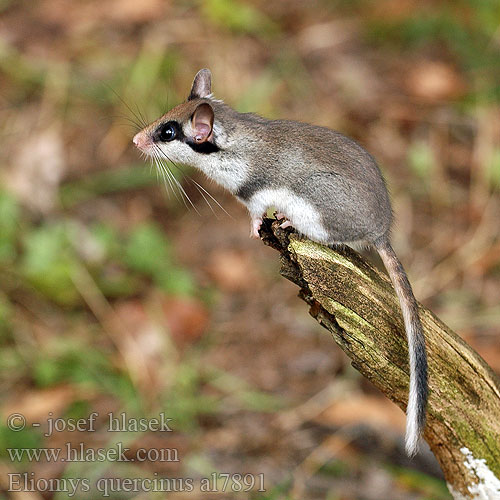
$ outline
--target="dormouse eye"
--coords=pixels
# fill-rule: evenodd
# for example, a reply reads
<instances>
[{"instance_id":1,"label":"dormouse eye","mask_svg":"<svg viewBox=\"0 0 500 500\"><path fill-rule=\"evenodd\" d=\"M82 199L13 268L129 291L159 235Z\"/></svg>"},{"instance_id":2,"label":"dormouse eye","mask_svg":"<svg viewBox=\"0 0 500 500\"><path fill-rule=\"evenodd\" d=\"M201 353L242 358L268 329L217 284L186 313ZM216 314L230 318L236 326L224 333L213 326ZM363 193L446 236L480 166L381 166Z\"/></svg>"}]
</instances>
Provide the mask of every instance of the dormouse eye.
<instances>
[{"instance_id":1,"label":"dormouse eye","mask_svg":"<svg viewBox=\"0 0 500 500\"><path fill-rule=\"evenodd\" d=\"M162 125L158 131L158 136L159 140L163 142L167 142L171 141L176 138L177 132L175 126L171 123L167 123Z\"/></svg>"}]
</instances>

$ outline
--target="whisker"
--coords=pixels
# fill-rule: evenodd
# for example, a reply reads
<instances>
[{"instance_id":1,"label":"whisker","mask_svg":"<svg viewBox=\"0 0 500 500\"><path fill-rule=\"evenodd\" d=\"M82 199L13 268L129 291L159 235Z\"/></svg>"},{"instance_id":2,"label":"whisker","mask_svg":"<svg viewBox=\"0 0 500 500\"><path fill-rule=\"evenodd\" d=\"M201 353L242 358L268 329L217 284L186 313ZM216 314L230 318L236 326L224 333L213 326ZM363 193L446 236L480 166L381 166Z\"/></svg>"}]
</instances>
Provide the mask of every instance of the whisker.
<instances>
[{"instance_id":1,"label":"whisker","mask_svg":"<svg viewBox=\"0 0 500 500\"><path fill-rule=\"evenodd\" d=\"M137 103L135 101L134 103L135 107L138 113L142 120L146 127L149 122L142 112L141 111ZM142 128L144 128L143 126Z\"/></svg>"},{"instance_id":2,"label":"whisker","mask_svg":"<svg viewBox=\"0 0 500 500\"><path fill-rule=\"evenodd\" d=\"M176 183L180 190L184 195L191 205L197 214L200 215L199 211L198 210L187 194L182 185L175 177L172 173L172 178L175 183Z\"/></svg>"},{"instance_id":3,"label":"whisker","mask_svg":"<svg viewBox=\"0 0 500 500\"><path fill-rule=\"evenodd\" d=\"M214 213L215 215L215 212L210 204L203 195L202 191L227 215L231 218L234 219L232 215L228 212L225 209L212 194L196 181L190 177L188 175L188 178L195 186L206 201L209 206Z\"/></svg>"},{"instance_id":4,"label":"whisker","mask_svg":"<svg viewBox=\"0 0 500 500\"><path fill-rule=\"evenodd\" d=\"M184 199L188 201L197 214L201 215L200 214L196 207L186 192L181 184L175 177L168 167L168 165L162 162L159 162L162 166L163 171L168 174L171 180L178 187L179 193L183 195L183 200L186 207L189 208ZM167 157L162 150L155 145L155 149L160 155Z\"/></svg>"},{"instance_id":5,"label":"whisker","mask_svg":"<svg viewBox=\"0 0 500 500\"><path fill-rule=\"evenodd\" d=\"M173 181L178 187L180 192L182 192L191 205L195 211L199 214L199 212L184 189L182 185L178 180L173 174L165 163L163 165L167 168L170 174ZM171 161L168 157L160 148L156 147L157 151L159 151L161 155L174 165L182 172L182 171L175 163Z\"/></svg>"},{"instance_id":6,"label":"whisker","mask_svg":"<svg viewBox=\"0 0 500 500\"><path fill-rule=\"evenodd\" d=\"M156 161L158 161L152 157L150 157L150 174L154 169L156 176L157 181L160 185L161 184L160 175L161 175L159 167L156 165ZM165 188L166 192L167 190L167 194L170 198L170 193L166 187Z\"/></svg>"},{"instance_id":7,"label":"whisker","mask_svg":"<svg viewBox=\"0 0 500 500\"><path fill-rule=\"evenodd\" d=\"M133 130L135 134L141 130L141 126L131 119L123 116L118 116L114 115L116 116L111 116L112 120L113 118L118 125L118 126L127 127Z\"/></svg>"},{"instance_id":8,"label":"whisker","mask_svg":"<svg viewBox=\"0 0 500 500\"><path fill-rule=\"evenodd\" d=\"M171 178L171 174L164 164L163 163L161 158L155 153L155 162L157 166L157 167L162 174L165 183L169 183L168 184L171 190L179 201L181 201L177 195L176 188L175 184L173 183Z\"/></svg>"},{"instance_id":9,"label":"whisker","mask_svg":"<svg viewBox=\"0 0 500 500\"><path fill-rule=\"evenodd\" d=\"M164 169L163 165L162 165L160 160L155 156L155 162L157 169L157 175L159 174L162 176L164 185L166 189L166 191L169 197L170 197L170 191L172 191L172 192L176 198L180 201L172 183L169 176L167 174ZM170 190L167 187L167 183L170 188Z\"/></svg>"},{"instance_id":10,"label":"whisker","mask_svg":"<svg viewBox=\"0 0 500 500\"><path fill-rule=\"evenodd\" d=\"M176 185L179 191L189 202L195 211L199 214L199 212L179 181L173 174L168 166L169 165L163 161L165 160L173 166L187 178L195 187L216 217L218 216L209 200L209 198L227 215L232 218L232 216L218 201L215 197L196 181L189 176L185 174L184 170L180 168L178 164L169 158L167 154L156 145L154 145L154 157L158 160L156 163L159 168L169 177L169 184L172 190L176 193L172 186L172 182Z\"/></svg>"},{"instance_id":11,"label":"whisker","mask_svg":"<svg viewBox=\"0 0 500 500\"><path fill-rule=\"evenodd\" d=\"M170 191L174 195L178 202L182 202L188 209L190 207L186 203L182 194L171 178L170 172L167 170L160 160L158 160L158 166L162 174L162 175L167 193L170 197ZM168 183L168 187L171 189L166 188Z\"/></svg>"},{"instance_id":12,"label":"whisker","mask_svg":"<svg viewBox=\"0 0 500 500\"><path fill-rule=\"evenodd\" d=\"M123 113L118 113L116 114L111 116L112 119L120 119L125 120L134 126L137 130L138 131L144 128L137 120L133 119L125 114Z\"/></svg>"},{"instance_id":13,"label":"whisker","mask_svg":"<svg viewBox=\"0 0 500 500\"><path fill-rule=\"evenodd\" d=\"M140 127L141 129L146 127L148 123L145 121L143 117L137 115L137 114L125 100L109 85L106 83L104 83L115 95L125 106L134 117L141 126Z\"/></svg>"},{"instance_id":14,"label":"whisker","mask_svg":"<svg viewBox=\"0 0 500 500\"><path fill-rule=\"evenodd\" d=\"M202 190L201 191L198 185L194 184L196 188L205 201L209 207L211 211L217 219L219 218L217 213L216 213L209 200L205 195ZM187 178L190 180L191 180L189 177Z\"/></svg>"},{"instance_id":15,"label":"whisker","mask_svg":"<svg viewBox=\"0 0 500 500\"><path fill-rule=\"evenodd\" d=\"M193 183L204 199L207 203L211 210L215 213L211 205L200 190L200 189L213 200L220 209L230 217L233 218L231 214L229 214L213 195L206 190L205 188L192 178L183 171L176 162L172 161L167 155L160 150L162 155L180 172L192 183Z\"/></svg>"}]
</instances>

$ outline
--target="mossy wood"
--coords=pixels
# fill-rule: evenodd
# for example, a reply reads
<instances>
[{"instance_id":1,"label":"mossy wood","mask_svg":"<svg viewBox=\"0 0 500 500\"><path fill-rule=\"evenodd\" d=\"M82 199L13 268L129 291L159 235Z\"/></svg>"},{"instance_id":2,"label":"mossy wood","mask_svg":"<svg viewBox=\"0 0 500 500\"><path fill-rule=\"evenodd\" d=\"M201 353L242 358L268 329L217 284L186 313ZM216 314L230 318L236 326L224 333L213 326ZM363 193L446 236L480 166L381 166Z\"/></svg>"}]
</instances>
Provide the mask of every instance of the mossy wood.
<instances>
[{"instance_id":1,"label":"mossy wood","mask_svg":"<svg viewBox=\"0 0 500 500\"><path fill-rule=\"evenodd\" d=\"M301 237L289 229L281 229L277 220L265 219L260 233L264 242L281 253L281 274L301 287L299 296L309 304L311 315L332 334L333 338L351 359L353 365L388 397L404 410L406 408L409 382L407 342L399 303L388 277L361 258L357 253L347 247L333 250ZM421 319L425 333L429 365L429 384L430 392L427 413L427 423L424 436L440 464L454 498L477 499L500 498L489 495L500 483L500 381L477 353L427 309L420 305Z\"/></svg>"}]
</instances>

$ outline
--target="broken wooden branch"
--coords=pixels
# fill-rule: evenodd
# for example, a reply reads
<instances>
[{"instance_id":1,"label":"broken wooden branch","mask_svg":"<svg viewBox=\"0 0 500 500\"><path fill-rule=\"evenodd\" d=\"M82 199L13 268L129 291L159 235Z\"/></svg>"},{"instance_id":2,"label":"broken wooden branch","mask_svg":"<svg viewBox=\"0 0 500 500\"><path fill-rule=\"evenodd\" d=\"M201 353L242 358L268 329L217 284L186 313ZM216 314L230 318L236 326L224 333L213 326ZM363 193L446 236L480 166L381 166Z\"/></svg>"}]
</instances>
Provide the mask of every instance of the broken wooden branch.
<instances>
[{"instance_id":1,"label":"broken wooden branch","mask_svg":"<svg viewBox=\"0 0 500 500\"><path fill-rule=\"evenodd\" d=\"M300 297L309 304L311 315L330 332L336 342L352 360L352 365L401 408L406 409L409 379L407 343L399 303L388 277L349 248L330 249L300 236L291 229L281 229L277 220L265 219L260 232L263 242L281 252L281 274L300 287ZM429 399L424 437L440 464L451 492L455 499L500 499L500 380L477 353L427 309L420 305L420 316L425 333L429 365Z\"/></svg>"}]
</instances>

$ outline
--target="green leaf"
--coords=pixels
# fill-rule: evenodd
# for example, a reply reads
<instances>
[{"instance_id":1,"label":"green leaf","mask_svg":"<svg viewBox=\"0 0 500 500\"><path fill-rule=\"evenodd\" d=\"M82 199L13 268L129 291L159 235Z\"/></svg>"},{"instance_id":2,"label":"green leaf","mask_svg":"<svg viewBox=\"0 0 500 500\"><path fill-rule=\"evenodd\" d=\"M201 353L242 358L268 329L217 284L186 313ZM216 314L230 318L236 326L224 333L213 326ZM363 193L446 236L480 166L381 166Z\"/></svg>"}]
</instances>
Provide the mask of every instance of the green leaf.
<instances>
[{"instance_id":1,"label":"green leaf","mask_svg":"<svg viewBox=\"0 0 500 500\"><path fill-rule=\"evenodd\" d=\"M20 216L20 212L19 207L15 199L7 192L0 190L0 264L5 263L10 263L16 258L16 239Z\"/></svg>"},{"instance_id":2,"label":"green leaf","mask_svg":"<svg viewBox=\"0 0 500 500\"><path fill-rule=\"evenodd\" d=\"M24 374L23 370L27 368L24 360L20 354L18 349L4 344L0 350L0 373L1 371L4 377L7 374L16 374L16 377L20 377Z\"/></svg>"},{"instance_id":3,"label":"green leaf","mask_svg":"<svg viewBox=\"0 0 500 500\"><path fill-rule=\"evenodd\" d=\"M157 183L156 177L152 175L150 170L145 164L140 164L140 166L109 170L87 175L76 181L66 183L60 187L60 196L61 202L64 207L71 207L85 201L96 198L105 194L119 192L146 187Z\"/></svg>"},{"instance_id":4,"label":"green leaf","mask_svg":"<svg viewBox=\"0 0 500 500\"><path fill-rule=\"evenodd\" d=\"M202 415L214 414L218 411L219 398L213 395L205 394L203 390L204 379L200 371L200 364L191 359L190 362L184 362L178 366L175 375L175 381L165 398L164 405L168 410L169 417L173 418L177 429L182 430L192 430L198 427L197 418Z\"/></svg>"},{"instance_id":5,"label":"green leaf","mask_svg":"<svg viewBox=\"0 0 500 500\"><path fill-rule=\"evenodd\" d=\"M154 277L160 270L162 273L165 268L171 261L171 255L170 244L161 230L155 224L145 224L137 227L132 231L126 245L124 258L125 262L131 269L148 275Z\"/></svg>"},{"instance_id":6,"label":"green leaf","mask_svg":"<svg viewBox=\"0 0 500 500\"><path fill-rule=\"evenodd\" d=\"M268 70L263 72L253 80L251 84L241 96L235 107L241 112L258 112L263 114L272 115L275 111L273 108L274 105L272 97L275 93L280 83L280 78L271 71Z\"/></svg>"},{"instance_id":7,"label":"green leaf","mask_svg":"<svg viewBox=\"0 0 500 500\"><path fill-rule=\"evenodd\" d=\"M203 15L215 24L225 27L235 32L265 35L273 35L278 31L278 27L275 22L270 19L263 13L251 5L241 1L229 0L207 0L202 3L202 9Z\"/></svg>"},{"instance_id":8,"label":"green leaf","mask_svg":"<svg viewBox=\"0 0 500 500\"><path fill-rule=\"evenodd\" d=\"M188 271L181 268L171 266L167 269L163 270L153 277L155 284L164 291L172 294L190 296L194 294L195 288L195 284L192 276Z\"/></svg>"},{"instance_id":9,"label":"green leaf","mask_svg":"<svg viewBox=\"0 0 500 500\"><path fill-rule=\"evenodd\" d=\"M488 167L488 175L490 184L494 188L500 188L500 149L495 149L490 160Z\"/></svg>"},{"instance_id":10,"label":"green leaf","mask_svg":"<svg viewBox=\"0 0 500 500\"><path fill-rule=\"evenodd\" d=\"M408 153L408 159L409 165L413 172L419 177L424 180L426 180L432 177L432 173L436 165L434 154L428 143L421 141L416 141L410 147Z\"/></svg>"},{"instance_id":11,"label":"green leaf","mask_svg":"<svg viewBox=\"0 0 500 500\"><path fill-rule=\"evenodd\" d=\"M79 265L78 258L70 243L71 230L65 223L57 222L42 226L28 233L25 238L24 243L25 251L21 265L22 272L31 283L35 287L46 296L58 303L65 305L74 305L80 301L80 296L71 278L76 274Z\"/></svg>"},{"instance_id":12,"label":"green leaf","mask_svg":"<svg viewBox=\"0 0 500 500\"><path fill-rule=\"evenodd\" d=\"M4 339L8 336L10 329L10 323L12 312L12 307L10 302L7 296L2 293L0 296L0 340Z\"/></svg>"},{"instance_id":13,"label":"green leaf","mask_svg":"<svg viewBox=\"0 0 500 500\"><path fill-rule=\"evenodd\" d=\"M40 447L42 443L42 437L40 431L32 428L28 426L20 431L14 431L10 429L2 423L0 426L0 457L10 459L7 449L34 448Z\"/></svg>"},{"instance_id":14,"label":"green leaf","mask_svg":"<svg viewBox=\"0 0 500 500\"><path fill-rule=\"evenodd\" d=\"M427 475L427 474L402 467L389 465L387 468L397 480L398 483L407 489L412 489L426 496L426 498L437 500L447 500L451 498L445 482L439 479Z\"/></svg>"},{"instance_id":15,"label":"green leaf","mask_svg":"<svg viewBox=\"0 0 500 500\"><path fill-rule=\"evenodd\" d=\"M112 358L100 349L93 348L83 343L81 339L72 338L58 338L48 345L43 354L35 357L31 362L33 380L38 387L49 387L63 383L76 384L96 391L100 393L115 395L125 401L134 401L134 390L127 372L118 370L112 365Z\"/></svg>"},{"instance_id":16,"label":"green leaf","mask_svg":"<svg viewBox=\"0 0 500 500\"><path fill-rule=\"evenodd\" d=\"M98 223L93 225L90 229L90 233L102 250L106 258L118 255L120 251L120 240L119 235L115 228L109 225L102 223Z\"/></svg>"}]
</instances>

